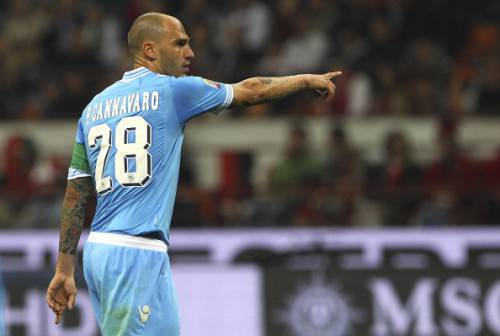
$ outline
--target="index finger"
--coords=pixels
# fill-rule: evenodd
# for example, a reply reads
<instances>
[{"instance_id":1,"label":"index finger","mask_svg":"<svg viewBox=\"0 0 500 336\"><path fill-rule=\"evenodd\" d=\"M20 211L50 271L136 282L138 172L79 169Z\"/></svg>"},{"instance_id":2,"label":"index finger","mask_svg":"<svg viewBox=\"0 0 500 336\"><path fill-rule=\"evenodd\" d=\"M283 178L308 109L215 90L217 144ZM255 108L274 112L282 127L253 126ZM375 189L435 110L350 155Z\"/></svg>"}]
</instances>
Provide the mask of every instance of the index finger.
<instances>
[{"instance_id":1,"label":"index finger","mask_svg":"<svg viewBox=\"0 0 500 336\"><path fill-rule=\"evenodd\" d=\"M340 71L337 71L333 72L329 72L324 75L326 76L330 79L332 79L341 75L342 75L342 72Z\"/></svg>"},{"instance_id":2,"label":"index finger","mask_svg":"<svg viewBox=\"0 0 500 336\"><path fill-rule=\"evenodd\" d=\"M59 324L61 321L63 314L61 311L60 313L56 313L56 315L55 324Z\"/></svg>"}]
</instances>

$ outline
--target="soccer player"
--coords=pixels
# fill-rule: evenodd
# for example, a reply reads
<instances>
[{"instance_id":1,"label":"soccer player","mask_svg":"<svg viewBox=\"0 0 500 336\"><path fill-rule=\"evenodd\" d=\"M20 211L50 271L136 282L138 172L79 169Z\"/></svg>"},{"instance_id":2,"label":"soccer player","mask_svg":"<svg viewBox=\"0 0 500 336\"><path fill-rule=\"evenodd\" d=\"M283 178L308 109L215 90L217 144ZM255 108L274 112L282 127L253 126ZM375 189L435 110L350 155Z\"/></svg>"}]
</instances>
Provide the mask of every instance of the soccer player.
<instances>
[{"instance_id":1,"label":"soccer player","mask_svg":"<svg viewBox=\"0 0 500 336\"><path fill-rule=\"evenodd\" d=\"M96 95L83 111L77 127L76 141L69 171L67 187L62 209L59 251L55 274L47 290L47 302L56 315L55 323L59 323L65 310L74 307L76 292L74 277L75 255L82 228L87 201L93 192L97 193L97 205L89 236L84 248L84 275L98 322L104 336L131 335L179 335L179 316L167 249L169 242L169 229L177 185L184 126L190 119L207 112L217 113L231 106L246 106L272 101L306 89L318 91L328 99L333 98L335 89L332 79L341 73L334 72L318 75L309 74L269 78L255 77L233 85L219 83L198 77L185 76L194 54L190 46L189 39L180 21L173 17L159 13L146 13L135 20L128 33L128 42L135 69L125 73L123 78Z\"/></svg>"}]
</instances>

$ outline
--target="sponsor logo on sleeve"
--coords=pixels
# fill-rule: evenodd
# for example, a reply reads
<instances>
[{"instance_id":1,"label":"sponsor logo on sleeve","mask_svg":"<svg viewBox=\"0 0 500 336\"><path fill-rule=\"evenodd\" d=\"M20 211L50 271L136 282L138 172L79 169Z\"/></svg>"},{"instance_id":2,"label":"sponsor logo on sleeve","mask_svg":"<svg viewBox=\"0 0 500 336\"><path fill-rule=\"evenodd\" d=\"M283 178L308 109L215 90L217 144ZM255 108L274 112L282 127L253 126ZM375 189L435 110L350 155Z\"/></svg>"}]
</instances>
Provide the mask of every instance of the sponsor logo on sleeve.
<instances>
[{"instance_id":1,"label":"sponsor logo on sleeve","mask_svg":"<svg viewBox=\"0 0 500 336\"><path fill-rule=\"evenodd\" d=\"M209 86L213 88L218 89L221 87L221 83L215 82L214 81L203 78L202 78L204 83Z\"/></svg>"}]
</instances>

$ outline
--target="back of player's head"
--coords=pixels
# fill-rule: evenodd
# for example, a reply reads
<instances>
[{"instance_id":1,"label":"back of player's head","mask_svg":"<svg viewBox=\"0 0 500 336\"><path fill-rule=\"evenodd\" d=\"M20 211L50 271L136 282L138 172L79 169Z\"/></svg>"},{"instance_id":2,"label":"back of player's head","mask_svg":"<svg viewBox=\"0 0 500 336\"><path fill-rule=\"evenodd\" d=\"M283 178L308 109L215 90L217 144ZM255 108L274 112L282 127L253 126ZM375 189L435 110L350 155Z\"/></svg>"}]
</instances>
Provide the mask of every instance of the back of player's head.
<instances>
[{"instance_id":1,"label":"back of player's head","mask_svg":"<svg viewBox=\"0 0 500 336\"><path fill-rule=\"evenodd\" d=\"M147 41L159 42L162 33L166 31L165 23L166 19L171 18L171 17L165 14L154 12L149 12L138 17L133 23L128 33L128 44L131 55L133 56L142 49L142 44Z\"/></svg>"}]
</instances>

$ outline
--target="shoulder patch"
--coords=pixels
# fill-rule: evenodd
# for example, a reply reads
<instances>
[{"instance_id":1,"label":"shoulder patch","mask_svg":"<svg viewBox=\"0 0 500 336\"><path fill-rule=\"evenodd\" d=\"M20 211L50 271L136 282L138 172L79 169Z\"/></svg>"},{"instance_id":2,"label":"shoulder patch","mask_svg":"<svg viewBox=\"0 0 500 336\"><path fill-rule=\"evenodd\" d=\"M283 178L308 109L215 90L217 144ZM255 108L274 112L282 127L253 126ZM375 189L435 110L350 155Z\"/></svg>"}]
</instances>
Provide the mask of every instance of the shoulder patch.
<instances>
[{"instance_id":1,"label":"shoulder patch","mask_svg":"<svg viewBox=\"0 0 500 336\"><path fill-rule=\"evenodd\" d=\"M202 77L203 82L207 85L216 89L219 89L221 86L221 84L217 82L214 82L214 81L203 78Z\"/></svg>"}]
</instances>

